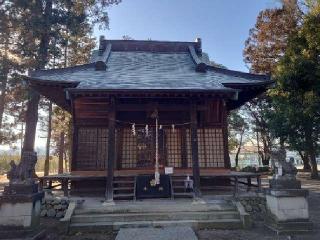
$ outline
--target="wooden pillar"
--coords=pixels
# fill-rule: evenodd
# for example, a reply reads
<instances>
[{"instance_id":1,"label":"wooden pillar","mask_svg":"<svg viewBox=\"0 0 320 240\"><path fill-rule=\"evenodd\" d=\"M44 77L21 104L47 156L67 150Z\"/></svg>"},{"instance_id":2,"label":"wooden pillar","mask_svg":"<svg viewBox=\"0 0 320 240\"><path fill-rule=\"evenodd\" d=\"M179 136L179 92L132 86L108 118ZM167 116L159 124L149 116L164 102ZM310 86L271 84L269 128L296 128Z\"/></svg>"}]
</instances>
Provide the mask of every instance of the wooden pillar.
<instances>
[{"instance_id":1,"label":"wooden pillar","mask_svg":"<svg viewBox=\"0 0 320 240\"><path fill-rule=\"evenodd\" d=\"M124 129L121 128L117 129L117 144L116 146L117 152L116 156L117 154L116 160L117 158L116 165L116 169L119 170L121 169L122 165L122 159L123 143L123 130Z\"/></svg>"},{"instance_id":2,"label":"wooden pillar","mask_svg":"<svg viewBox=\"0 0 320 240\"><path fill-rule=\"evenodd\" d=\"M230 157L229 154L228 137L228 112L225 101L223 101L222 104L222 115L223 133L223 137L224 155L224 167L230 169L231 167Z\"/></svg>"},{"instance_id":3,"label":"wooden pillar","mask_svg":"<svg viewBox=\"0 0 320 240\"><path fill-rule=\"evenodd\" d=\"M75 104L74 99L72 95L70 95L71 108L72 118L72 147L71 160L69 163L69 170L70 172L76 170L76 163L78 148L78 128L76 119L75 108Z\"/></svg>"},{"instance_id":4,"label":"wooden pillar","mask_svg":"<svg viewBox=\"0 0 320 240\"><path fill-rule=\"evenodd\" d=\"M190 108L191 131L191 139L192 159L192 168L193 172L194 188L194 196L197 198L201 196L200 187L200 171L199 167L198 148L197 129L197 109L195 104L192 104Z\"/></svg>"},{"instance_id":5,"label":"wooden pillar","mask_svg":"<svg viewBox=\"0 0 320 240\"><path fill-rule=\"evenodd\" d=\"M183 126L181 129L181 137L180 135L181 139L181 167L184 168L188 168L187 150L187 139L186 128Z\"/></svg>"},{"instance_id":6,"label":"wooden pillar","mask_svg":"<svg viewBox=\"0 0 320 240\"><path fill-rule=\"evenodd\" d=\"M78 148L78 126L75 125L75 121L73 121L72 138L72 150L71 161L69 167L70 171L75 171L76 169L77 161L76 163ZM73 118L75 117L73 116L72 116Z\"/></svg>"},{"instance_id":7,"label":"wooden pillar","mask_svg":"<svg viewBox=\"0 0 320 240\"><path fill-rule=\"evenodd\" d=\"M109 106L108 119L109 117L108 124L108 150L107 169L107 173L106 194L106 200L109 201L113 201L113 184L114 168L114 164L116 156L115 151L115 119L116 115L115 106L115 98L111 97Z\"/></svg>"}]
</instances>

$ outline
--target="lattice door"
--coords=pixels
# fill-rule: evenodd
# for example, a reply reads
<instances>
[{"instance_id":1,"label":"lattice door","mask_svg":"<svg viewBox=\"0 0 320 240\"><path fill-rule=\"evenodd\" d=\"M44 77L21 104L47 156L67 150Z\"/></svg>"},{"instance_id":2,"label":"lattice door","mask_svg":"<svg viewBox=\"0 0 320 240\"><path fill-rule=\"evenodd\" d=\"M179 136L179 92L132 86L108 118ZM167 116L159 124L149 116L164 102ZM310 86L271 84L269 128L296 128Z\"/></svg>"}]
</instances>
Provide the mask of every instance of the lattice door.
<instances>
[{"instance_id":1,"label":"lattice door","mask_svg":"<svg viewBox=\"0 0 320 240\"><path fill-rule=\"evenodd\" d=\"M145 131L146 130L137 130L136 135L136 140L137 146L136 144L137 150L137 167L140 168L144 168L153 167L154 165L154 160L153 155L154 157L153 150L154 147L153 142L153 132L149 131L147 135Z\"/></svg>"}]
</instances>

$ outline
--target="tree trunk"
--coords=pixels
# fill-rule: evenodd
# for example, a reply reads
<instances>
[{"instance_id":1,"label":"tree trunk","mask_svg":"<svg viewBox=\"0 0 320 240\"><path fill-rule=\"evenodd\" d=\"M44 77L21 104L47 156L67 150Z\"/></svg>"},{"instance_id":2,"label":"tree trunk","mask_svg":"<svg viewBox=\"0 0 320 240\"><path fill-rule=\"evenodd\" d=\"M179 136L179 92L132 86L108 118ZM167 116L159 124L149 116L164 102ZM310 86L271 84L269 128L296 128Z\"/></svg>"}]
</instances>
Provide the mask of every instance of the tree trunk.
<instances>
[{"instance_id":1,"label":"tree trunk","mask_svg":"<svg viewBox=\"0 0 320 240\"><path fill-rule=\"evenodd\" d=\"M256 132L257 145L258 155L259 166L262 165L262 158L261 158L259 153L260 149L259 140L259 134L260 133Z\"/></svg>"},{"instance_id":2,"label":"tree trunk","mask_svg":"<svg viewBox=\"0 0 320 240\"><path fill-rule=\"evenodd\" d=\"M21 129L20 140L20 153L22 154L23 145L24 131L24 124L22 121L21 125Z\"/></svg>"},{"instance_id":3,"label":"tree trunk","mask_svg":"<svg viewBox=\"0 0 320 240\"><path fill-rule=\"evenodd\" d=\"M65 168L65 172L69 172L68 159L65 149L64 150L64 160Z\"/></svg>"},{"instance_id":4,"label":"tree trunk","mask_svg":"<svg viewBox=\"0 0 320 240\"><path fill-rule=\"evenodd\" d=\"M316 155L314 139L312 137L312 131L311 127L308 127L305 131L306 140L307 146L307 151L309 158L310 156L311 172L311 178L316 179L319 177L318 172L316 159Z\"/></svg>"},{"instance_id":5,"label":"tree trunk","mask_svg":"<svg viewBox=\"0 0 320 240\"><path fill-rule=\"evenodd\" d=\"M46 149L46 153L44 169L44 176L47 176L49 173L49 167L50 149L51 136L52 116L52 103L50 100L49 104L48 113L48 125L47 134Z\"/></svg>"},{"instance_id":6,"label":"tree trunk","mask_svg":"<svg viewBox=\"0 0 320 240\"><path fill-rule=\"evenodd\" d=\"M29 93L29 98L27 106L26 119L25 133L24 140L23 151L34 151L34 145L36 132L36 128L38 117L38 106L40 98L40 95L36 92L30 88ZM48 51L49 47L51 26L52 10L52 0L47 0L45 6L43 18L45 24L44 29L45 30L41 37L39 46L38 55L39 60L37 64L36 69L43 69L46 65L48 61ZM39 11L42 12L43 5L41 1L39 1L38 4Z\"/></svg>"},{"instance_id":7,"label":"tree trunk","mask_svg":"<svg viewBox=\"0 0 320 240\"><path fill-rule=\"evenodd\" d=\"M313 150L312 153L310 153L311 170L311 178L314 179L318 179L319 177L318 170L317 166L316 155L314 151Z\"/></svg>"},{"instance_id":8,"label":"tree trunk","mask_svg":"<svg viewBox=\"0 0 320 240\"><path fill-rule=\"evenodd\" d=\"M8 45L6 41L4 48L4 52L5 58L2 65L3 70L2 73L0 71L0 76L1 84L0 89L1 93L0 98L0 132L2 129L2 125L3 117L5 106L5 101L7 89L8 81L8 74L9 72L7 64L7 57ZM2 139L2 136L0 136L0 143Z\"/></svg>"},{"instance_id":9,"label":"tree trunk","mask_svg":"<svg viewBox=\"0 0 320 240\"><path fill-rule=\"evenodd\" d=\"M46 65L48 62L48 52L50 40L51 27L52 23L51 24L52 16L52 4L53 6L52 0L46 0L45 3L44 13L42 17L43 17L44 23L43 30L44 30L40 41L38 53L39 60L37 65L37 69L43 69ZM41 6L38 6L42 8L42 3Z\"/></svg>"},{"instance_id":10,"label":"tree trunk","mask_svg":"<svg viewBox=\"0 0 320 240\"><path fill-rule=\"evenodd\" d=\"M63 172L63 166L64 150L64 137L65 133L62 131L60 134L59 152L58 171L58 174L62 174Z\"/></svg>"},{"instance_id":11,"label":"tree trunk","mask_svg":"<svg viewBox=\"0 0 320 240\"><path fill-rule=\"evenodd\" d=\"M236 153L235 158L235 164L237 168L238 166L239 159L239 155L241 148L241 146L239 146Z\"/></svg>"},{"instance_id":12,"label":"tree trunk","mask_svg":"<svg viewBox=\"0 0 320 240\"><path fill-rule=\"evenodd\" d=\"M3 117L5 106L6 89L7 87L7 75L4 74L4 75L0 77L3 78L1 82L2 82L0 92L1 90L0 101L0 130L2 130L2 123Z\"/></svg>"},{"instance_id":13,"label":"tree trunk","mask_svg":"<svg viewBox=\"0 0 320 240\"><path fill-rule=\"evenodd\" d=\"M241 150L243 138L244 130L241 132L240 138L239 145L236 153L235 160L236 167L238 167L239 155Z\"/></svg>"},{"instance_id":14,"label":"tree trunk","mask_svg":"<svg viewBox=\"0 0 320 240\"><path fill-rule=\"evenodd\" d=\"M311 167L309 161L309 156L305 153L304 155L302 151L298 151L299 154L303 162L303 170L307 172L310 172L311 171Z\"/></svg>"},{"instance_id":15,"label":"tree trunk","mask_svg":"<svg viewBox=\"0 0 320 240\"><path fill-rule=\"evenodd\" d=\"M40 95L33 90L29 88L29 99L27 104L26 119L25 132L23 146L23 151L21 152L28 151L34 151L34 145L35 141L36 129L38 118L38 106L40 98Z\"/></svg>"},{"instance_id":16,"label":"tree trunk","mask_svg":"<svg viewBox=\"0 0 320 240\"><path fill-rule=\"evenodd\" d=\"M262 165L265 166L269 164L269 160L265 158L265 155L262 160Z\"/></svg>"}]
</instances>

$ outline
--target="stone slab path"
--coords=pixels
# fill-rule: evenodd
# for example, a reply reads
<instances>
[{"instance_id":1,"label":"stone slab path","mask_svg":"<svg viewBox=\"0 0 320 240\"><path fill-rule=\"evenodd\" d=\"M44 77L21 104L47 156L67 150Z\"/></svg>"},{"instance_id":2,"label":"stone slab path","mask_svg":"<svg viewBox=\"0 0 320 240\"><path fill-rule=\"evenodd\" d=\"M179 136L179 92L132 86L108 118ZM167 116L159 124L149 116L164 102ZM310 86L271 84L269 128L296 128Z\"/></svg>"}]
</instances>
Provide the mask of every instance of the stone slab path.
<instances>
[{"instance_id":1,"label":"stone slab path","mask_svg":"<svg viewBox=\"0 0 320 240\"><path fill-rule=\"evenodd\" d=\"M121 228L116 238L116 240L126 240L130 239L149 240L182 240L180 239L187 240L198 240L198 239L194 231L189 227L169 227L165 228Z\"/></svg>"}]
</instances>

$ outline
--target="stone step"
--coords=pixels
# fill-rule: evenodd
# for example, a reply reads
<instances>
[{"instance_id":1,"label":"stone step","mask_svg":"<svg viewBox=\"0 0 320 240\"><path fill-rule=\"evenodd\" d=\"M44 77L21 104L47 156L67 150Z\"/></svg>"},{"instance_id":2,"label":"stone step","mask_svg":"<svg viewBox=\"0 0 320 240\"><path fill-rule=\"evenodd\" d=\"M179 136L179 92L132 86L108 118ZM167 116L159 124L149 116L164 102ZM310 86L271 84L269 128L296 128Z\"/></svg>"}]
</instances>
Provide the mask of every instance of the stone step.
<instances>
[{"instance_id":1,"label":"stone step","mask_svg":"<svg viewBox=\"0 0 320 240\"><path fill-rule=\"evenodd\" d=\"M154 227L177 227L182 226L186 227L187 226L191 227L195 229L238 229L242 227L242 222L238 219L221 219L217 220L188 220L166 221L143 221L121 222L105 222L83 223L70 223L70 233L85 231L86 232L95 232L100 230L107 231L111 230L116 231L122 228L131 228Z\"/></svg>"},{"instance_id":2,"label":"stone step","mask_svg":"<svg viewBox=\"0 0 320 240\"><path fill-rule=\"evenodd\" d=\"M75 214L88 214L92 213L96 214L119 213L136 213L169 212L173 213L186 212L202 212L232 211L236 211L236 207L227 201L223 200L218 200L212 201L208 204L193 204L193 201L187 200L179 200L173 201L167 200L169 201L138 201L134 203L129 203L117 204L113 206L108 206L108 207L101 205L95 207L91 207L81 208L75 210Z\"/></svg>"},{"instance_id":3,"label":"stone step","mask_svg":"<svg viewBox=\"0 0 320 240\"><path fill-rule=\"evenodd\" d=\"M123 200L129 199L133 199L135 195L133 194L135 193L120 193L118 194L114 194L113 199L114 197L114 200L124 199Z\"/></svg>"},{"instance_id":4,"label":"stone step","mask_svg":"<svg viewBox=\"0 0 320 240\"><path fill-rule=\"evenodd\" d=\"M114 187L113 190L116 191L132 191L135 189L132 187Z\"/></svg>"},{"instance_id":5,"label":"stone step","mask_svg":"<svg viewBox=\"0 0 320 240\"><path fill-rule=\"evenodd\" d=\"M74 215L71 220L71 223L83 223L104 222L121 222L144 221L169 221L176 220L174 221L183 220L212 220L235 219L239 219L239 213L234 211L228 212L191 212L169 213L135 213L127 214L129 213L117 214L88 214Z\"/></svg>"},{"instance_id":6,"label":"stone step","mask_svg":"<svg viewBox=\"0 0 320 240\"><path fill-rule=\"evenodd\" d=\"M308 221L302 221L284 222L280 222L277 224L274 222L267 221L267 222L266 226L273 230L279 234L301 234L311 232L314 230L314 225L312 222Z\"/></svg>"},{"instance_id":7,"label":"stone step","mask_svg":"<svg viewBox=\"0 0 320 240\"><path fill-rule=\"evenodd\" d=\"M184 191L185 187L184 185L179 185L177 186L173 186L173 189L183 189Z\"/></svg>"},{"instance_id":8,"label":"stone step","mask_svg":"<svg viewBox=\"0 0 320 240\"><path fill-rule=\"evenodd\" d=\"M113 184L133 184L136 182L133 180L117 180L113 181Z\"/></svg>"},{"instance_id":9,"label":"stone step","mask_svg":"<svg viewBox=\"0 0 320 240\"><path fill-rule=\"evenodd\" d=\"M173 194L174 198L193 198L193 193L188 192L190 193L184 192L174 192Z\"/></svg>"}]
</instances>

